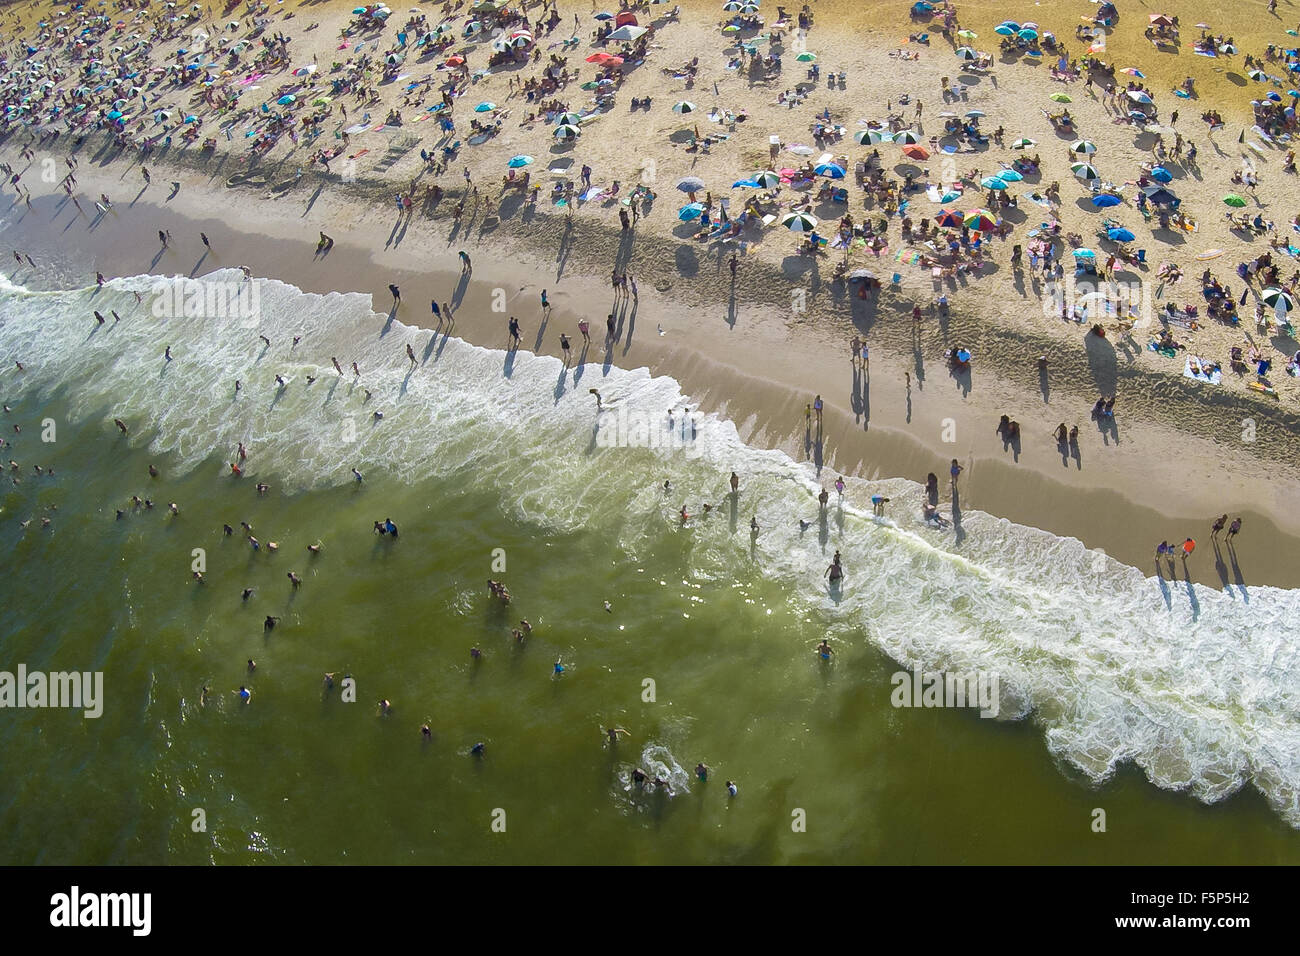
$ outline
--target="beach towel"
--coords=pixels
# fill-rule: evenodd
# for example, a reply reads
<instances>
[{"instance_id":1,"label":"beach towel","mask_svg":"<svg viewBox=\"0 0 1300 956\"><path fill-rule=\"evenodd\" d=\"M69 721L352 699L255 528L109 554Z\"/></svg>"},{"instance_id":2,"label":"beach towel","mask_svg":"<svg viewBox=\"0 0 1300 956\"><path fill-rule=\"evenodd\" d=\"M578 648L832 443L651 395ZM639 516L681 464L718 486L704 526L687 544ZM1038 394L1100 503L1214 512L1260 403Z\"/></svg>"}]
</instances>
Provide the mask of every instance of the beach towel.
<instances>
[{"instance_id":1,"label":"beach towel","mask_svg":"<svg viewBox=\"0 0 1300 956\"><path fill-rule=\"evenodd\" d=\"M1188 356L1185 361L1184 376L1203 382L1216 385L1221 383L1222 374L1216 363L1210 362L1198 356Z\"/></svg>"},{"instance_id":2,"label":"beach towel","mask_svg":"<svg viewBox=\"0 0 1300 956\"><path fill-rule=\"evenodd\" d=\"M1161 347L1157 340L1151 340L1147 346L1148 350L1170 357L1176 357L1178 351L1171 347Z\"/></svg>"}]
</instances>

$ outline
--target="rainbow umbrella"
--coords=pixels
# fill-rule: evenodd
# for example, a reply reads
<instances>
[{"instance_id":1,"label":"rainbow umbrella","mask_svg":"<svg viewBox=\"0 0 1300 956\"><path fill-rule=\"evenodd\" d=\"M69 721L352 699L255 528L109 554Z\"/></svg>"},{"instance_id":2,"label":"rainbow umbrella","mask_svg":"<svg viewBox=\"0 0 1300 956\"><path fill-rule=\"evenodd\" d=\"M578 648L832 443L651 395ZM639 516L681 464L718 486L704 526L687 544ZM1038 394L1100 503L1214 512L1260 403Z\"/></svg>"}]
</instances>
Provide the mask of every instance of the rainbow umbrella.
<instances>
[{"instance_id":1,"label":"rainbow umbrella","mask_svg":"<svg viewBox=\"0 0 1300 956\"><path fill-rule=\"evenodd\" d=\"M990 232L996 228L996 221L991 213L983 209L976 209L967 213L963 220L963 224L973 231Z\"/></svg>"},{"instance_id":2,"label":"rainbow umbrella","mask_svg":"<svg viewBox=\"0 0 1300 956\"><path fill-rule=\"evenodd\" d=\"M934 221L938 226L946 228L959 228L963 223L963 219L961 215L954 211L941 210L936 216Z\"/></svg>"}]
</instances>

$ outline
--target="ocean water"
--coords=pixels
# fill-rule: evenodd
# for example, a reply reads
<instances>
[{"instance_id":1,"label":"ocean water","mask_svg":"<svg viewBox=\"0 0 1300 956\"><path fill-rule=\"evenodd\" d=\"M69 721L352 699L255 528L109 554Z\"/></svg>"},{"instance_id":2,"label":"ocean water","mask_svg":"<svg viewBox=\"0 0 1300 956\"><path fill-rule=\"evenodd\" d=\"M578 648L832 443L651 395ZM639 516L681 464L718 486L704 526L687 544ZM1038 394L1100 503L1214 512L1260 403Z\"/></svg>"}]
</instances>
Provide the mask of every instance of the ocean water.
<instances>
[{"instance_id":1,"label":"ocean water","mask_svg":"<svg viewBox=\"0 0 1300 956\"><path fill-rule=\"evenodd\" d=\"M835 477L741 442L731 422L696 412L671 377L482 348L388 320L364 294L321 296L225 270L203 281L256 302L255 316L160 310L160 277L115 278L104 287L37 292L0 282L0 390L6 403L4 459L20 463L0 491L1 669L103 671L104 715L92 720L73 710L0 709L0 811L6 863L759 862L1300 862L1300 593L1263 587L1216 589L1154 578L1069 540L969 510L946 532L921 523L922 488L909 481L849 482L820 514L816 494ZM958 708L894 707L894 674L908 670L997 676L997 718ZM832 591L823 577L833 551L844 554L845 586ZM631 783L636 765L669 781L672 793ZM507 582L511 605L490 599L486 578ZM239 441L249 450L242 478L229 473ZM886 518L872 516L871 494L890 496ZM395 540L372 530L387 517L401 529ZM522 617L533 626L524 643L510 634ZM612 746L601 731L612 725L630 731ZM814 649L825 636L836 651L828 663ZM355 680L356 702L343 700L343 676ZM254 551L239 528L245 521L263 546Z\"/></svg>"}]
</instances>

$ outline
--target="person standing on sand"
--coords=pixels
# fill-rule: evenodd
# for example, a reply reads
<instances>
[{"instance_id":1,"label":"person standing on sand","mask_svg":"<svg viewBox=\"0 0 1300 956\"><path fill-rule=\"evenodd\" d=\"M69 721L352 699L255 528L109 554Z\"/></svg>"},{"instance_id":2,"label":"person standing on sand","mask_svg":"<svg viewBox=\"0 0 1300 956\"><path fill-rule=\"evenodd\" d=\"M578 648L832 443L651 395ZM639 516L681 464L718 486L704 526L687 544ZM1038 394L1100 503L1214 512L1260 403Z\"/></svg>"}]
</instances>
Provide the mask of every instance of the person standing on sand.
<instances>
[{"instance_id":1,"label":"person standing on sand","mask_svg":"<svg viewBox=\"0 0 1300 956\"><path fill-rule=\"evenodd\" d=\"M1213 541L1221 531L1222 532L1227 522L1228 516L1223 514L1213 522L1211 537Z\"/></svg>"},{"instance_id":2,"label":"person standing on sand","mask_svg":"<svg viewBox=\"0 0 1300 956\"><path fill-rule=\"evenodd\" d=\"M512 350L518 348L521 342L521 330L518 321L515 317L511 316L508 323L509 335L512 341Z\"/></svg>"},{"instance_id":3,"label":"person standing on sand","mask_svg":"<svg viewBox=\"0 0 1300 956\"><path fill-rule=\"evenodd\" d=\"M964 470L956 458L951 460L950 471L950 477L951 485L954 491L956 490L959 475Z\"/></svg>"},{"instance_id":4,"label":"person standing on sand","mask_svg":"<svg viewBox=\"0 0 1300 956\"><path fill-rule=\"evenodd\" d=\"M813 410L815 410L818 429L820 432L822 425L822 420L823 402L820 394L817 394L813 404Z\"/></svg>"},{"instance_id":5,"label":"person standing on sand","mask_svg":"<svg viewBox=\"0 0 1300 956\"><path fill-rule=\"evenodd\" d=\"M390 283L388 287L393 297L393 306L396 307L400 305L401 301L401 296L399 287L395 284Z\"/></svg>"},{"instance_id":6,"label":"person standing on sand","mask_svg":"<svg viewBox=\"0 0 1300 956\"><path fill-rule=\"evenodd\" d=\"M1233 520L1228 529L1227 536L1226 536L1229 541L1239 533L1242 523L1242 517L1238 517Z\"/></svg>"},{"instance_id":7,"label":"person standing on sand","mask_svg":"<svg viewBox=\"0 0 1300 956\"><path fill-rule=\"evenodd\" d=\"M472 273L472 265L470 257L464 250L460 250L459 255L462 265L462 273Z\"/></svg>"}]
</instances>

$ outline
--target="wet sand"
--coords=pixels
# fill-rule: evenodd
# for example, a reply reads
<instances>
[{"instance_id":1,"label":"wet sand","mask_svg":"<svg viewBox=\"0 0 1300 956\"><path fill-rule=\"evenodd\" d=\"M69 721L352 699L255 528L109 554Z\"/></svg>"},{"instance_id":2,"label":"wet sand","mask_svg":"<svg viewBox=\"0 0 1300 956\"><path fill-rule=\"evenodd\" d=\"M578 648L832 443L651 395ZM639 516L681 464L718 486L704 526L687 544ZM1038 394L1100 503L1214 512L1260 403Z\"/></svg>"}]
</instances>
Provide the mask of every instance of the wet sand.
<instances>
[{"instance_id":1,"label":"wet sand","mask_svg":"<svg viewBox=\"0 0 1300 956\"><path fill-rule=\"evenodd\" d=\"M927 472L939 474L946 498L948 460L956 456L966 468L961 480L961 505L1073 538L1154 574L1154 543L1192 536L1201 544L1187 568L1196 583L1218 587L1248 585L1300 586L1300 520L1281 504L1295 489L1293 479L1269 475L1266 464L1249 460L1229 474L1213 443L1120 413L1119 446L1079 414L1068 417L1053 404L1031 414L1017 414L1025 433L1018 463L993 433L998 409L1042 406L1042 395L980 373L977 365L970 394L961 400L946 370L930 366L923 381L913 374L909 398L902 374L914 371L908 357L873 348L870 386L855 385L847 350L813 327L791 331L780 316L737 302L735 327L725 324L726 306L688 308L642 284L637 302L621 311L620 338L608 352L599 347L611 301L607 280L570 274L557 284L554 270L516 258L494 257L491 249L470 246L475 267L456 308L455 335L482 346L505 348L510 314L522 321L524 348L558 356L560 331L576 340L579 315L592 324L593 348L588 360L672 375L705 411L718 411L733 420L747 442L821 461L828 486L836 473L923 481ZM255 275L277 278L311 292L364 291L373 293L378 312L388 306L390 281L402 287L401 322L432 328L429 298L449 301L461 280L456 247L411 238L376 262L391 226L391 212L344 229L328 226L337 243L328 257L315 256L315 227L295 223L278 207L253 216L245 195L185 189L167 208L122 199L93 231L68 202L48 197L37 200L9 239L42 262L82 263L32 276L30 268L12 273L14 280L34 287L89 285L97 268L109 277L147 273L201 275L217 268L250 265ZM1209 523L1222 510L1245 517L1239 560L1217 563L1209 541ZM1081 426L1080 460L1062 459L1049 432L1059 419ZM819 390L827 404L821 444L804 434L804 407ZM111 194L123 194L116 175L84 171L83 190L98 194L97 175ZM540 336L540 289L546 288L554 309ZM246 232L209 216L218 203ZM159 228L173 232L173 247L159 255ZM503 290L506 312L492 312L495 290ZM205 257L199 230L211 238L213 251Z\"/></svg>"}]
</instances>

